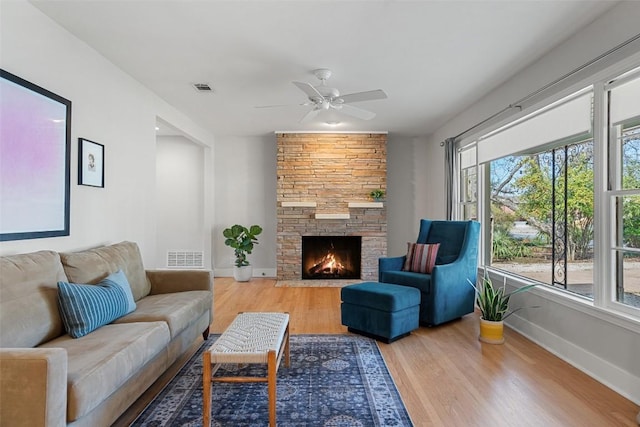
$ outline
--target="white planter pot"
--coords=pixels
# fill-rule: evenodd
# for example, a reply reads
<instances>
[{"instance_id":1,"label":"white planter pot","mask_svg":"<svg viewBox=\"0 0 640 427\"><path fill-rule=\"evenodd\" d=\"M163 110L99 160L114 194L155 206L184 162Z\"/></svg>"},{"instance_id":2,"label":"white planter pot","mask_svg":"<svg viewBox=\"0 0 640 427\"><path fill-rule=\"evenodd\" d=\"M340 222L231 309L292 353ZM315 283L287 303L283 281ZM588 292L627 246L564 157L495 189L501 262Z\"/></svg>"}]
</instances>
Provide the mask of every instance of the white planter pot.
<instances>
[{"instance_id":1,"label":"white planter pot","mask_svg":"<svg viewBox=\"0 0 640 427\"><path fill-rule=\"evenodd\" d=\"M234 266L234 270L233 275L234 279L239 282L249 282L252 277L253 273L253 269L251 265L240 267Z\"/></svg>"}]
</instances>

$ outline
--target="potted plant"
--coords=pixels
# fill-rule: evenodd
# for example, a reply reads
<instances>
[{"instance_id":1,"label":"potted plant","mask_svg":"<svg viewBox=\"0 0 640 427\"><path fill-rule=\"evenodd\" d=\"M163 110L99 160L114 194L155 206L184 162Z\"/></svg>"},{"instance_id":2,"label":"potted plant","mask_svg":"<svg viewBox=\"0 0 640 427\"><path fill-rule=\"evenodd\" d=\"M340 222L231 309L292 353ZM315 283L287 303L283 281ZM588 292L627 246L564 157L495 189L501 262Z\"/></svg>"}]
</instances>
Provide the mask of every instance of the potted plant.
<instances>
[{"instance_id":1,"label":"potted plant","mask_svg":"<svg viewBox=\"0 0 640 427\"><path fill-rule=\"evenodd\" d=\"M234 275L234 279L237 281L245 282L250 280L253 274L252 267L247 259L247 254L251 254L253 249L254 245L258 243L256 236L262 232L262 228L258 225L253 225L248 228L238 224L236 224L231 227L223 230L223 234L226 239L224 244L234 249L235 258Z\"/></svg>"},{"instance_id":2,"label":"potted plant","mask_svg":"<svg viewBox=\"0 0 640 427\"><path fill-rule=\"evenodd\" d=\"M372 190L369 194L370 197L374 199L374 201L380 201L385 195L385 191L381 189L374 189L376 190Z\"/></svg>"},{"instance_id":3,"label":"potted plant","mask_svg":"<svg viewBox=\"0 0 640 427\"><path fill-rule=\"evenodd\" d=\"M494 344L502 344L504 341L503 331L504 327L503 321L509 316L520 309L509 311L509 301L511 296L515 294L524 292L537 285L535 284L525 285L509 293L506 292L506 277L502 287L495 288L485 267L483 278L476 287L469 281L476 291L476 303L481 312L479 341Z\"/></svg>"}]
</instances>

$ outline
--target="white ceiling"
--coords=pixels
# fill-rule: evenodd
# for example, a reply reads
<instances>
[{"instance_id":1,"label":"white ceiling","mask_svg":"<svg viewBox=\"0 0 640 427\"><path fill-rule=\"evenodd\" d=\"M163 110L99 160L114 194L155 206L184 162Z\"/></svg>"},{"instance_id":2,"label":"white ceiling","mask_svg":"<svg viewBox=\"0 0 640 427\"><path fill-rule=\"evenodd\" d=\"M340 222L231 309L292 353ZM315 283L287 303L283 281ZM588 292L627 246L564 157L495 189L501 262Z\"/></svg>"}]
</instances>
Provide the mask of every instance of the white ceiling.
<instances>
[{"instance_id":1,"label":"white ceiling","mask_svg":"<svg viewBox=\"0 0 640 427\"><path fill-rule=\"evenodd\" d=\"M427 135L614 5L613 1L445 1L159 1L68 1L31 1L42 11L203 127L217 135L263 135L278 130L330 130L325 121L340 121L339 131L384 131L403 136ZM389 99L363 102L353 105L373 111L378 115L370 121L354 119L332 112L320 114L315 121L303 125L298 122L310 107L299 106L307 97L291 81L318 83L311 71L317 68L329 68L334 72L329 83L344 94L383 88ZM209 82L215 93L197 93L191 83ZM257 109L256 105L293 104L287 107Z\"/></svg>"}]
</instances>

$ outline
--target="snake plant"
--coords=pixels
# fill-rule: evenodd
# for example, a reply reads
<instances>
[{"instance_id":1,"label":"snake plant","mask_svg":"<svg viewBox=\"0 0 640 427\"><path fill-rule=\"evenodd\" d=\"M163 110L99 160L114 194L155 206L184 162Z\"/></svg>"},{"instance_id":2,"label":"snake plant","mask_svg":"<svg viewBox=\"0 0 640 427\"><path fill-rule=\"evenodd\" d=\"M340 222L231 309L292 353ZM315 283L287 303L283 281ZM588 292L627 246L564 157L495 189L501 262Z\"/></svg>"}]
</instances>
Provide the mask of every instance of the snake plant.
<instances>
[{"instance_id":1,"label":"snake plant","mask_svg":"<svg viewBox=\"0 0 640 427\"><path fill-rule=\"evenodd\" d=\"M509 293L506 292L506 277L502 287L494 287L486 269L485 268L482 280L476 285L469 281L476 291L476 303L480 310L484 320L491 321L502 321L519 309L509 311L509 301L511 296L515 294L524 292L536 286L536 284L531 284L523 286Z\"/></svg>"}]
</instances>

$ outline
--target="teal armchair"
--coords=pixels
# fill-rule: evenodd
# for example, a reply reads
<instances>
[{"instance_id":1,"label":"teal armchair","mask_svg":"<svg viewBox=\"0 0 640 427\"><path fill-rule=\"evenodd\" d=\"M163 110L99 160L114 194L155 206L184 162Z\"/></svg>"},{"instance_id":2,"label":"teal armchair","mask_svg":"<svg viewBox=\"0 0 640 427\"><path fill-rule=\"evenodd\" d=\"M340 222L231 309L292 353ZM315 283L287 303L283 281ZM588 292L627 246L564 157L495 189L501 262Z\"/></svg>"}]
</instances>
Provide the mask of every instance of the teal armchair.
<instances>
[{"instance_id":1,"label":"teal armchair","mask_svg":"<svg viewBox=\"0 0 640 427\"><path fill-rule=\"evenodd\" d=\"M420 322L429 326L438 325L461 317L474 311L475 290L468 282L476 283L480 224L475 221L434 221L424 219L420 220L420 227L417 243L440 243L434 267L431 274L418 273L402 270L407 256L379 258L379 282L409 286L419 289L421 293L420 312Z\"/></svg>"}]
</instances>

